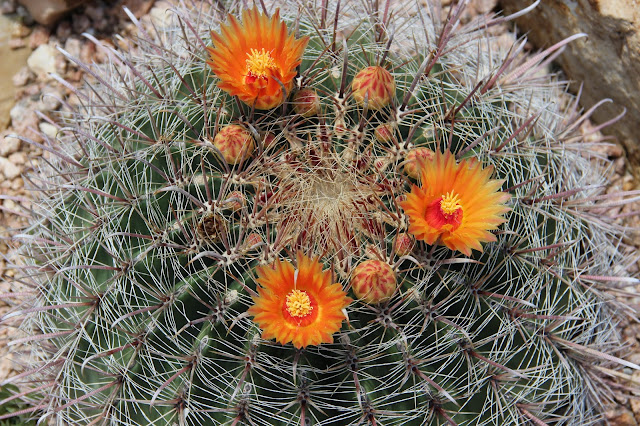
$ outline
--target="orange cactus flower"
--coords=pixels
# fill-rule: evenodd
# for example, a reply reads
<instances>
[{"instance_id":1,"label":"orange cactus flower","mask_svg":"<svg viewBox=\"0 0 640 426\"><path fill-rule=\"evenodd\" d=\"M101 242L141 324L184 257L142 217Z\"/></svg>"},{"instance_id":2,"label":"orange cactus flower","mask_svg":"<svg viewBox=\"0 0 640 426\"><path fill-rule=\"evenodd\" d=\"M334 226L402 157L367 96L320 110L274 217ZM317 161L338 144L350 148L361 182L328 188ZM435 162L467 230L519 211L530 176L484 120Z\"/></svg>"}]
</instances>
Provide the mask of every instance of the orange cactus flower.
<instances>
[{"instance_id":1,"label":"orange cactus flower","mask_svg":"<svg viewBox=\"0 0 640 426\"><path fill-rule=\"evenodd\" d=\"M495 229L506 220L501 215L510 209L503 204L510 198L510 194L497 191L504 181L490 179L493 171L492 167L483 168L475 159L462 161L457 163L453 154L436 152L432 159L424 161L421 167L421 187L413 185L405 200L399 203L410 219L409 233L428 244L441 243L453 250L457 250L469 256L473 249L482 251L482 242L496 241L496 237L490 231Z\"/></svg>"},{"instance_id":2,"label":"orange cactus flower","mask_svg":"<svg viewBox=\"0 0 640 426\"><path fill-rule=\"evenodd\" d=\"M233 16L229 15L227 24L221 26L220 33L210 32L214 46L207 48L211 58L207 63L220 79L218 87L257 109L270 109L280 105L293 88L293 80L296 75L296 68L301 62L301 56L308 42L308 36L296 40L293 34L288 34L286 25L280 20L279 9L271 18L261 14L255 8L243 11L242 24Z\"/></svg>"},{"instance_id":3,"label":"orange cactus flower","mask_svg":"<svg viewBox=\"0 0 640 426\"><path fill-rule=\"evenodd\" d=\"M299 253L297 257L297 271L291 262L277 260L274 264L256 267L258 287L256 296L252 296L254 304L248 311L262 330L262 337L266 339L275 338L278 343L285 344L291 341L296 348L333 342L332 335L340 329L345 316L342 311L351 301L342 288L340 284L331 282L331 272L327 270L323 271L319 259L312 259Z\"/></svg>"}]
</instances>

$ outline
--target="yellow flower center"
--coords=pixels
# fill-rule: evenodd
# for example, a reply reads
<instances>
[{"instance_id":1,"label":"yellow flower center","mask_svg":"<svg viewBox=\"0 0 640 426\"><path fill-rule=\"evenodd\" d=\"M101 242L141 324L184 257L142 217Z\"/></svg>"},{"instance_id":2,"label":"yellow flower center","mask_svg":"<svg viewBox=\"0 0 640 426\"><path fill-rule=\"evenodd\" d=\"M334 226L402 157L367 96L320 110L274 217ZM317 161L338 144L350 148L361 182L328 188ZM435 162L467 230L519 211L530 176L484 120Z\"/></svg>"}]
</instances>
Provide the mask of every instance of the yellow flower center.
<instances>
[{"instance_id":1,"label":"yellow flower center","mask_svg":"<svg viewBox=\"0 0 640 426\"><path fill-rule=\"evenodd\" d=\"M293 289L286 297L286 308L289 313L292 317L302 317L306 316L310 314L313 308L311 304L311 300L308 294L304 291Z\"/></svg>"},{"instance_id":2,"label":"yellow flower center","mask_svg":"<svg viewBox=\"0 0 640 426\"><path fill-rule=\"evenodd\" d=\"M459 197L458 195L453 193L453 191L451 191L444 196L443 196L440 204L440 208L442 212L446 217L452 215L461 208Z\"/></svg>"},{"instance_id":3,"label":"yellow flower center","mask_svg":"<svg viewBox=\"0 0 640 426\"><path fill-rule=\"evenodd\" d=\"M249 53L247 53L248 58L246 60L247 69L249 74L256 77L261 78L267 76L269 70L276 67L275 61L269 52L267 52L263 47L260 51L252 48Z\"/></svg>"}]
</instances>

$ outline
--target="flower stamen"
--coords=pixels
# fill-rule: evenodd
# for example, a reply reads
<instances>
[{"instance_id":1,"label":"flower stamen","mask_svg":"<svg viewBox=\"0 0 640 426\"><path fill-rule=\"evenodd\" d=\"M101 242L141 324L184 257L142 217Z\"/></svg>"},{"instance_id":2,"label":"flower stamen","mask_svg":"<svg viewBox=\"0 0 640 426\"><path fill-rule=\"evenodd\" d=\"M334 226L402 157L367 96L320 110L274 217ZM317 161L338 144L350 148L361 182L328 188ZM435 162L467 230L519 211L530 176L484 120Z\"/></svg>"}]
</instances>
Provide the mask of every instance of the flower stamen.
<instances>
[{"instance_id":1,"label":"flower stamen","mask_svg":"<svg viewBox=\"0 0 640 426\"><path fill-rule=\"evenodd\" d=\"M459 195L453 193L455 192L451 191L443 196L440 202L440 208L443 215L449 217L455 214L461 207L460 202Z\"/></svg>"},{"instance_id":2,"label":"flower stamen","mask_svg":"<svg viewBox=\"0 0 640 426\"><path fill-rule=\"evenodd\" d=\"M293 289L286 297L286 308L289 314L293 317L304 317L308 315L312 312L313 308L309 295L304 291Z\"/></svg>"},{"instance_id":3,"label":"flower stamen","mask_svg":"<svg viewBox=\"0 0 640 426\"><path fill-rule=\"evenodd\" d=\"M257 78L267 78L270 70L276 68L277 64L269 51L268 53L263 47L260 51L252 47L247 54L248 58L246 60L248 74Z\"/></svg>"}]
</instances>

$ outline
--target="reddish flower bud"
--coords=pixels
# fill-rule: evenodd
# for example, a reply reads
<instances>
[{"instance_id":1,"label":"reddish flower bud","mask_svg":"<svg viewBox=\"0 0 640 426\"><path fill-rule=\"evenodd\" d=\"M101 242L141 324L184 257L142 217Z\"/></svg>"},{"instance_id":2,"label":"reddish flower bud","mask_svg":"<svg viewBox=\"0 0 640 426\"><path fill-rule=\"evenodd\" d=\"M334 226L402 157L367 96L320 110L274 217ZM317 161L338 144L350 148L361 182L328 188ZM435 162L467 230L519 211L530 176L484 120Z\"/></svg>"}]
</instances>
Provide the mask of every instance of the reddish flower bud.
<instances>
[{"instance_id":1,"label":"reddish flower bud","mask_svg":"<svg viewBox=\"0 0 640 426\"><path fill-rule=\"evenodd\" d=\"M213 144L221 153L226 162L232 165L240 163L250 156L253 152L255 148L253 139L249 131L238 125L229 125L222 128L215 137Z\"/></svg>"},{"instance_id":2,"label":"reddish flower bud","mask_svg":"<svg viewBox=\"0 0 640 426\"><path fill-rule=\"evenodd\" d=\"M275 136L273 132L269 132L264 136L263 143L263 147L264 149L268 149L275 144Z\"/></svg>"},{"instance_id":3,"label":"reddish flower bud","mask_svg":"<svg viewBox=\"0 0 640 426\"><path fill-rule=\"evenodd\" d=\"M225 207L230 208L234 212L239 211L246 203L246 198L242 192L238 191L231 191L228 195L224 202Z\"/></svg>"},{"instance_id":4,"label":"reddish flower bud","mask_svg":"<svg viewBox=\"0 0 640 426\"><path fill-rule=\"evenodd\" d=\"M374 134L376 139L381 142L386 143L390 142L393 138L394 130L394 126L393 125L386 123L378 125L374 131Z\"/></svg>"},{"instance_id":5,"label":"reddish flower bud","mask_svg":"<svg viewBox=\"0 0 640 426\"><path fill-rule=\"evenodd\" d=\"M398 256L403 256L408 255L411 251L414 245L414 238L410 234L404 233L398 233L396 237L395 248L395 254Z\"/></svg>"},{"instance_id":6,"label":"reddish flower bud","mask_svg":"<svg viewBox=\"0 0 640 426\"><path fill-rule=\"evenodd\" d=\"M352 85L352 94L357 103L363 107L365 98L368 98L367 104L369 110L378 110L388 105L395 94L395 83L394 78L389 71L379 66L370 66L360 71L354 78Z\"/></svg>"},{"instance_id":7,"label":"reddish flower bud","mask_svg":"<svg viewBox=\"0 0 640 426\"><path fill-rule=\"evenodd\" d=\"M316 91L312 89L306 88L300 90L295 93L292 99L293 109L296 113L304 117L310 117L318 114L320 110L320 99Z\"/></svg>"},{"instance_id":8,"label":"reddish flower bud","mask_svg":"<svg viewBox=\"0 0 640 426\"><path fill-rule=\"evenodd\" d=\"M373 304L379 303L389 299L393 294L397 287L397 282L395 274L390 265L380 260L367 260L358 265L353 271L350 282L355 295L360 299L366 303Z\"/></svg>"},{"instance_id":9,"label":"reddish flower bud","mask_svg":"<svg viewBox=\"0 0 640 426\"><path fill-rule=\"evenodd\" d=\"M404 172L409 176L415 179L419 179L420 175L420 170L422 169L424 162L431 160L435 155L433 151L427 148L422 147L410 150L406 156L404 166Z\"/></svg>"}]
</instances>

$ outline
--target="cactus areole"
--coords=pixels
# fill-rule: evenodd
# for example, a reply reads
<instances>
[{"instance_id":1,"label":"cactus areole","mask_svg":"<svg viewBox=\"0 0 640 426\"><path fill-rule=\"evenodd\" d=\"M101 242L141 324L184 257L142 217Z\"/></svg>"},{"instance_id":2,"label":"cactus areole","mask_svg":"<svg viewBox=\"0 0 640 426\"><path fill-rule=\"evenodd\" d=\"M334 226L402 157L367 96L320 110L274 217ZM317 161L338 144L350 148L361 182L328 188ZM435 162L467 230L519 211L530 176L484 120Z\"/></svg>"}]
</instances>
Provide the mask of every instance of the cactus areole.
<instances>
[{"instance_id":1,"label":"cactus areole","mask_svg":"<svg viewBox=\"0 0 640 426\"><path fill-rule=\"evenodd\" d=\"M619 358L620 342L612 309L602 291L614 279L636 282L623 274L628 262L620 229L599 219L607 162L578 142L576 108L560 109L563 86L537 72L564 42L534 57L493 46L487 28L508 18L490 17L465 24L460 22L465 2L455 3L447 15L437 4L421 9L415 3L370 0L317 2L317 8L301 0L245 9L242 2L203 2L193 9L175 8L174 23L151 34L142 31L136 49L115 53L105 66L84 66L98 77L77 92L80 108L59 118L65 121L56 140L48 140L52 153L30 180L39 190L28 227L16 237L27 262L21 280L33 287L33 298L5 320L20 318L24 337L11 343L31 365L15 381L33 416L62 425L461 425L592 424L610 392L602 373L634 365Z\"/></svg>"}]
</instances>

